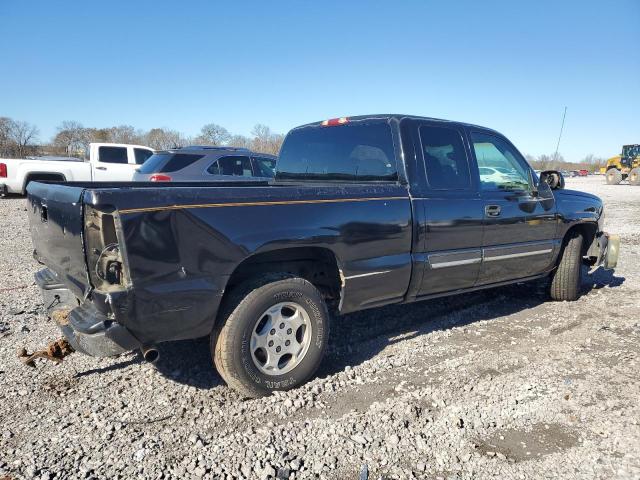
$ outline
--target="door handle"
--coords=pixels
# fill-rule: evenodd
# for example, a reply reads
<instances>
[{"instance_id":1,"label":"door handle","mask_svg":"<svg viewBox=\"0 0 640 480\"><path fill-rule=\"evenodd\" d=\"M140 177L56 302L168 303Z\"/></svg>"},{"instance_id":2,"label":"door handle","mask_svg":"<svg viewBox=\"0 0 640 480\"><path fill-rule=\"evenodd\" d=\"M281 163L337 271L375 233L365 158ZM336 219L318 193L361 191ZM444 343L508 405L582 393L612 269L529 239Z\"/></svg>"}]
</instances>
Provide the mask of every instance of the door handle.
<instances>
[{"instance_id":1,"label":"door handle","mask_svg":"<svg viewBox=\"0 0 640 480\"><path fill-rule=\"evenodd\" d=\"M500 215L501 211L501 207L498 205L488 205L486 206L485 207L485 215L489 217L497 217Z\"/></svg>"},{"instance_id":2,"label":"door handle","mask_svg":"<svg viewBox=\"0 0 640 480\"><path fill-rule=\"evenodd\" d=\"M94 168L97 170L107 170L107 168L105 167L99 166Z\"/></svg>"}]
</instances>

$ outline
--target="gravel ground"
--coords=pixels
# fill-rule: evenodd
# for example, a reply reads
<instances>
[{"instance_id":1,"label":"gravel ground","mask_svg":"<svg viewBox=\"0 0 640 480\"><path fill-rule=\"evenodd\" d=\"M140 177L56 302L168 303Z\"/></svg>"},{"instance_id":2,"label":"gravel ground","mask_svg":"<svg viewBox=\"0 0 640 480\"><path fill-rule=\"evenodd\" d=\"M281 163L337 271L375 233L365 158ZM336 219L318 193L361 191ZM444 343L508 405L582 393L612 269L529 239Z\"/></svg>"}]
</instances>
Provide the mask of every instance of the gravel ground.
<instances>
[{"instance_id":1,"label":"gravel ground","mask_svg":"<svg viewBox=\"0 0 640 480\"><path fill-rule=\"evenodd\" d=\"M575 303L547 303L543 283L517 285L454 298L372 310L345 317L334 323L328 356L315 380L296 390L262 399L243 401L223 383L211 365L206 339L161 345L158 365L145 364L136 352L113 359L96 359L74 354L61 365L39 361L36 369L25 368L16 357L16 348L34 349L59 336L56 328L46 316L31 275L35 272L23 198L0 200L0 478L325 478L329 479L386 478L460 479L465 478L640 478L639 342L640 338L640 187L604 185L602 177L568 179L568 187L593 192L606 200L607 230L621 233L623 248L618 270L613 274L598 270L585 278L584 295Z\"/></svg>"}]
</instances>

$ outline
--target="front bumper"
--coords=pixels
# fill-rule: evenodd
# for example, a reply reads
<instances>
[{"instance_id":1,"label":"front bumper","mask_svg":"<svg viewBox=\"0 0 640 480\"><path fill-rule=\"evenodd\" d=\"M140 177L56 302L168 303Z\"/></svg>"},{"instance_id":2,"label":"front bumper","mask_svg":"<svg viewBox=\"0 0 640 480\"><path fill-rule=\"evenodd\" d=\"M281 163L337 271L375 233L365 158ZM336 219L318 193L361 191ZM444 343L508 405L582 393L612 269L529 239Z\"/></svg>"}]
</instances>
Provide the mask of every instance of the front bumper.
<instances>
[{"instance_id":1,"label":"front bumper","mask_svg":"<svg viewBox=\"0 0 640 480\"><path fill-rule=\"evenodd\" d=\"M597 238L598 256L595 265L597 266L601 265L606 269L614 269L617 265L620 247L620 239L618 235L610 234L606 232L602 232Z\"/></svg>"},{"instance_id":2,"label":"front bumper","mask_svg":"<svg viewBox=\"0 0 640 480\"><path fill-rule=\"evenodd\" d=\"M42 269L35 274L35 280L41 291L47 311L56 321L63 334L71 346L76 350L89 355L99 357L115 356L141 347L141 343L126 328L95 309L91 303L82 303L67 289L54 272L48 269ZM66 311L69 315L52 315L57 311Z\"/></svg>"}]
</instances>

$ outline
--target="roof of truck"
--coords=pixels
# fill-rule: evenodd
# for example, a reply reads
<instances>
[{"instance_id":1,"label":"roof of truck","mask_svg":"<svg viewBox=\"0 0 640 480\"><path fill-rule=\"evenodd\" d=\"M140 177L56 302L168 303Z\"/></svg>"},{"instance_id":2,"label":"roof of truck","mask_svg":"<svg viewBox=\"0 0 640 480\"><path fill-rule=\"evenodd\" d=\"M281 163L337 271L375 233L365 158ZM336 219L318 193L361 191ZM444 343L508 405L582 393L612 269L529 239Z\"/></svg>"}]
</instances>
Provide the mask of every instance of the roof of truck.
<instances>
[{"instance_id":1,"label":"roof of truck","mask_svg":"<svg viewBox=\"0 0 640 480\"><path fill-rule=\"evenodd\" d=\"M422 120L439 123L461 125L461 126L477 128L498 133L494 130L486 127L464 122L417 115L405 114L370 114L366 115L348 116L338 117L341 119L347 119L346 123L371 120L398 120L407 119ZM316 126L320 126L327 120L322 120L302 125L295 128L300 128Z\"/></svg>"}]
</instances>

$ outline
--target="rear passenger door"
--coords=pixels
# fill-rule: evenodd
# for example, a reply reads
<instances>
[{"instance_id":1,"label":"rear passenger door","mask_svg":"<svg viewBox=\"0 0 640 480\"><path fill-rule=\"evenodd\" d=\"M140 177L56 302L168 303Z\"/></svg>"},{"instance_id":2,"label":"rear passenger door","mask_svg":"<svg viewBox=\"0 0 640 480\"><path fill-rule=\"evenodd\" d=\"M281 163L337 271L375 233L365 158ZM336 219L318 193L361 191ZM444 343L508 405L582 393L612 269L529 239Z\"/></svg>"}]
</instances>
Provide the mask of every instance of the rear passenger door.
<instances>
[{"instance_id":1,"label":"rear passenger door","mask_svg":"<svg viewBox=\"0 0 640 480\"><path fill-rule=\"evenodd\" d=\"M472 130L469 135L479 171L480 188L484 207L485 224L483 246L483 261L478 284L489 284L537 275L550 268L555 252L559 247L559 242L555 240L557 226L555 201L551 190L547 188L540 188L539 192L534 192L530 180L532 176L531 168L523 157L508 140L492 132Z\"/></svg>"},{"instance_id":2,"label":"rear passenger door","mask_svg":"<svg viewBox=\"0 0 640 480\"><path fill-rule=\"evenodd\" d=\"M414 210L423 217L418 220L419 233L424 239L424 271L417 297L473 287L478 275L482 257L483 203L478 190L477 176L472 173L469 150L464 131L461 127L440 122L416 121L413 134L418 173L425 179L420 198L414 198Z\"/></svg>"}]
</instances>

